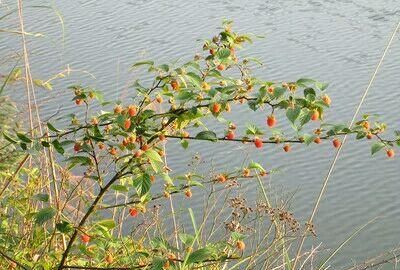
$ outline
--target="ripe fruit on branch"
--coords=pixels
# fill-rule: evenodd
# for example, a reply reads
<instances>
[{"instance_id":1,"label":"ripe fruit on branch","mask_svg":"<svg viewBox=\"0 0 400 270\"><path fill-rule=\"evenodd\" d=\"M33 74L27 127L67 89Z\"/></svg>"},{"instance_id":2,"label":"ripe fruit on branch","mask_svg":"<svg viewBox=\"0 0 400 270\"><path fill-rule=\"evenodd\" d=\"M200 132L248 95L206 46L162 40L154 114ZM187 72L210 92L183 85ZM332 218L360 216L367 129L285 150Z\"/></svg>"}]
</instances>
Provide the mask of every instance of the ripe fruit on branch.
<instances>
[{"instance_id":1,"label":"ripe fruit on branch","mask_svg":"<svg viewBox=\"0 0 400 270\"><path fill-rule=\"evenodd\" d=\"M109 153L114 156L117 154L117 149L115 147L111 147L109 150Z\"/></svg>"},{"instance_id":2,"label":"ripe fruit on branch","mask_svg":"<svg viewBox=\"0 0 400 270\"><path fill-rule=\"evenodd\" d=\"M267 125L272 128L273 127L276 125L277 121L274 115L272 114L268 116L267 119Z\"/></svg>"},{"instance_id":3,"label":"ripe fruit on branch","mask_svg":"<svg viewBox=\"0 0 400 270\"><path fill-rule=\"evenodd\" d=\"M243 241L239 240L236 242L236 246L238 250L243 251L245 248L245 243Z\"/></svg>"},{"instance_id":4,"label":"ripe fruit on branch","mask_svg":"<svg viewBox=\"0 0 400 270\"><path fill-rule=\"evenodd\" d=\"M231 140L233 140L235 137L235 135L233 131L231 130L229 130L226 135L226 139Z\"/></svg>"},{"instance_id":5,"label":"ripe fruit on branch","mask_svg":"<svg viewBox=\"0 0 400 270\"><path fill-rule=\"evenodd\" d=\"M188 189L185 191L185 195L187 198L191 198L192 197L192 193L190 189Z\"/></svg>"},{"instance_id":6,"label":"ripe fruit on branch","mask_svg":"<svg viewBox=\"0 0 400 270\"><path fill-rule=\"evenodd\" d=\"M270 95L274 94L274 86L272 86L268 87L268 90L267 90L269 94L272 94Z\"/></svg>"},{"instance_id":7,"label":"ripe fruit on branch","mask_svg":"<svg viewBox=\"0 0 400 270\"><path fill-rule=\"evenodd\" d=\"M171 83L170 83L173 90L179 90L180 88L179 82L176 80L172 80Z\"/></svg>"},{"instance_id":8,"label":"ripe fruit on branch","mask_svg":"<svg viewBox=\"0 0 400 270\"><path fill-rule=\"evenodd\" d=\"M129 140L126 138L124 138L122 142L122 145L126 147L127 146L129 145Z\"/></svg>"},{"instance_id":9,"label":"ripe fruit on branch","mask_svg":"<svg viewBox=\"0 0 400 270\"><path fill-rule=\"evenodd\" d=\"M151 147L147 144L144 144L145 145L142 145L141 149L142 151L146 151Z\"/></svg>"},{"instance_id":10,"label":"ripe fruit on branch","mask_svg":"<svg viewBox=\"0 0 400 270\"><path fill-rule=\"evenodd\" d=\"M388 149L386 152L388 157L391 158L393 158L395 155L395 153L393 149Z\"/></svg>"},{"instance_id":11,"label":"ripe fruit on branch","mask_svg":"<svg viewBox=\"0 0 400 270\"><path fill-rule=\"evenodd\" d=\"M254 143L257 149L258 148L262 148L263 144L262 140L260 138L256 137L255 136Z\"/></svg>"},{"instance_id":12,"label":"ripe fruit on branch","mask_svg":"<svg viewBox=\"0 0 400 270\"><path fill-rule=\"evenodd\" d=\"M217 182L222 183L226 182L227 179L226 179L225 175L221 174L217 176Z\"/></svg>"},{"instance_id":13,"label":"ripe fruit on branch","mask_svg":"<svg viewBox=\"0 0 400 270\"><path fill-rule=\"evenodd\" d=\"M215 113L219 113L221 108L221 105L218 103L214 103L212 106L212 112Z\"/></svg>"},{"instance_id":14,"label":"ripe fruit on branch","mask_svg":"<svg viewBox=\"0 0 400 270\"><path fill-rule=\"evenodd\" d=\"M128 113L130 117L136 116L137 112L137 107L135 105L132 105L128 106Z\"/></svg>"},{"instance_id":15,"label":"ripe fruit on branch","mask_svg":"<svg viewBox=\"0 0 400 270\"><path fill-rule=\"evenodd\" d=\"M120 105L118 105L114 107L114 113L117 114L121 114L123 110L122 106Z\"/></svg>"},{"instance_id":16,"label":"ripe fruit on branch","mask_svg":"<svg viewBox=\"0 0 400 270\"><path fill-rule=\"evenodd\" d=\"M291 145L290 144L286 144L285 146L284 144L283 150L286 152L290 152L291 150Z\"/></svg>"},{"instance_id":17,"label":"ripe fruit on branch","mask_svg":"<svg viewBox=\"0 0 400 270\"><path fill-rule=\"evenodd\" d=\"M313 112L311 116L311 120L313 121L317 121L319 119L320 115L319 111L317 110L313 110Z\"/></svg>"},{"instance_id":18,"label":"ripe fruit on branch","mask_svg":"<svg viewBox=\"0 0 400 270\"><path fill-rule=\"evenodd\" d=\"M140 157L143 153L144 152L140 149L139 149L134 153L134 157L136 158Z\"/></svg>"},{"instance_id":19,"label":"ripe fruit on branch","mask_svg":"<svg viewBox=\"0 0 400 270\"><path fill-rule=\"evenodd\" d=\"M364 121L362 124L363 127L367 130L371 129L370 128L370 125L368 121Z\"/></svg>"},{"instance_id":20,"label":"ripe fruit on branch","mask_svg":"<svg viewBox=\"0 0 400 270\"><path fill-rule=\"evenodd\" d=\"M316 137L314 140L314 143L319 144L322 142L320 137Z\"/></svg>"},{"instance_id":21,"label":"ripe fruit on branch","mask_svg":"<svg viewBox=\"0 0 400 270\"><path fill-rule=\"evenodd\" d=\"M74 150L75 152L79 152L81 149L81 143L77 142L74 144Z\"/></svg>"},{"instance_id":22,"label":"ripe fruit on branch","mask_svg":"<svg viewBox=\"0 0 400 270\"><path fill-rule=\"evenodd\" d=\"M339 139L335 138L332 142L334 147L337 148L339 148L341 145L341 141Z\"/></svg>"},{"instance_id":23,"label":"ripe fruit on branch","mask_svg":"<svg viewBox=\"0 0 400 270\"><path fill-rule=\"evenodd\" d=\"M137 217L138 213L138 210L135 208L130 208L129 211L129 215L133 217Z\"/></svg>"},{"instance_id":24,"label":"ripe fruit on branch","mask_svg":"<svg viewBox=\"0 0 400 270\"><path fill-rule=\"evenodd\" d=\"M75 104L78 105L82 105L84 101L81 99L75 99Z\"/></svg>"},{"instance_id":25,"label":"ripe fruit on branch","mask_svg":"<svg viewBox=\"0 0 400 270\"><path fill-rule=\"evenodd\" d=\"M82 234L81 237L80 236L82 242L86 244L89 243L90 239L90 236L86 234Z\"/></svg>"},{"instance_id":26,"label":"ripe fruit on branch","mask_svg":"<svg viewBox=\"0 0 400 270\"><path fill-rule=\"evenodd\" d=\"M366 135L367 139L372 139L373 138L373 134L370 132Z\"/></svg>"},{"instance_id":27,"label":"ripe fruit on branch","mask_svg":"<svg viewBox=\"0 0 400 270\"><path fill-rule=\"evenodd\" d=\"M127 118L124 122L124 127L126 130L130 128L131 126L131 122L130 118Z\"/></svg>"},{"instance_id":28,"label":"ripe fruit on branch","mask_svg":"<svg viewBox=\"0 0 400 270\"><path fill-rule=\"evenodd\" d=\"M225 70L225 66L223 64L219 64L218 66L217 64L217 68L220 72L221 71Z\"/></svg>"},{"instance_id":29,"label":"ripe fruit on branch","mask_svg":"<svg viewBox=\"0 0 400 270\"><path fill-rule=\"evenodd\" d=\"M322 100L325 104L329 106L331 104L331 100L329 96L325 94L324 96L323 94Z\"/></svg>"}]
</instances>

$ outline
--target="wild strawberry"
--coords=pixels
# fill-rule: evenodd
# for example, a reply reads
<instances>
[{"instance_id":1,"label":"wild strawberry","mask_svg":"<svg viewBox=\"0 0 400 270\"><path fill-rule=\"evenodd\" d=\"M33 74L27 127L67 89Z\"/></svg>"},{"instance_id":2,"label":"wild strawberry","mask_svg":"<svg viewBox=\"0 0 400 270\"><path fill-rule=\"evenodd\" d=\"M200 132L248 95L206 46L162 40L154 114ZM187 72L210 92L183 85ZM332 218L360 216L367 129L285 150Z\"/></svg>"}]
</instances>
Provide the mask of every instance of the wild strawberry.
<instances>
[{"instance_id":1,"label":"wild strawberry","mask_svg":"<svg viewBox=\"0 0 400 270\"><path fill-rule=\"evenodd\" d=\"M135 208L130 208L129 211L130 216L133 217L137 217L138 213L138 210Z\"/></svg>"},{"instance_id":2,"label":"wild strawberry","mask_svg":"<svg viewBox=\"0 0 400 270\"><path fill-rule=\"evenodd\" d=\"M124 122L124 127L126 130L130 128L131 126L131 122L130 118L127 118Z\"/></svg>"},{"instance_id":3,"label":"wild strawberry","mask_svg":"<svg viewBox=\"0 0 400 270\"><path fill-rule=\"evenodd\" d=\"M171 84L172 89L177 91L178 90L180 89L180 86L178 81L176 80L172 80L170 84Z\"/></svg>"},{"instance_id":4,"label":"wild strawberry","mask_svg":"<svg viewBox=\"0 0 400 270\"><path fill-rule=\"evenodd\" d=\"M273 127L276 125L277 121L274 115L272 114L273 115L269 115L267 118L267 125L272 128Z\"/></svg>"},{"instance_id":5,"label":"wild strawberry","mask_svg":"<svg viewBox=\"0 0 400 270\"><path fill-rule=\"evenodd\" d=\"M98 143L98 148L101 150L105 149L105 144L101 142Z\"/></svg>"},{"instance_id":6,"label":"wild strawberry","mask_svg":"<svg viewBox=\"0 0 400 270\"><path fill-rule=\"evenodd\" d=\"M117 149L115 147L111 147L109 150L109 153L114 156L117 154Z\"/></svg>"},{"instance_id":7,"label":"wild strawberry","mask_svg":"<svg viewBox=\"0 0 400 270\"><path fill-rule=\"evenodd\" d=\"M320 115L319 111L318 110L314 110L312 113L311 118L312 121L317 121L319 119Z\"/></svg>"},{"instance_id":8,"label":"wild strawberry","mask_svg":"<svg viewBox=\"0 0 400 270\"><path fill-rule=\"evenodd\" d=\"M212 112L215 113L215 114L220 112L221 106L219 103L214 103L212 106Z\"/></svg>"},{"instance_id":9,"label":"wild strawberry","mask_svg":"<svg viewBox=\"0 0 400 270\"><path fill-rule=\"evenodd\" d=\"M192 193L190 189L188 189L185 191L185 195L187 198L191 198L192 197Z\"/></svg>"},{"instance_id":10,"label":"wild strawberry","mask_svg":"<svg viewBox=\"0 0 400 270\"><path fill-rule=\"evenodd\" d=\"M285 144L283 148L284 151L286 152L290 152L291 150L291 145L289 144Z\"/></svg>"},{"instance_id":11,"label":"wild strawberry","mask_svg":"<svg viewBox=\"0 0 400 270\"><path fill-rule=\"evenodd\" d=\"M339 139L335 138L332 142L334 147L337 148L339 148L341 145L341 141Z\"/></svg>"},{"instance_id":12,"label":"wild strawberry","mask_svg":"<svg viewBox=\"0 0 400 270\"><path fill-rule=\"evenodd\" d=\"M142 151L146 151L151 147L147 144L143 144L141 148Z\"/></svg>"},{"instance_id":13,"label":"wild strawberry","mask_svg":"<svg viewBox=\"0 0 400 270\"><path fill-rule=\"evenodd\" d=\"M222 183L226 182L227 179L226 179L225 175L221 174L217 176L217 182Z\"/></svg>"},{"instance_id":14,"label":"wild strawberry","mask_svg":"<svg viewBox=\"0 0 400 270\"><path fill-rule=\"evenodd\" d=\"M267 90L269 94L272 94L270 95L274 94L274 86L272 86L268 87L268 90Z\"/></svg>"},{"instance_id":15,"label":"wild strawberry","mask_svg":"<svg viewBox=\"0 0 400 270\"><path fill-rule=\"evenodd\" d=\"M325 104L329 106L331 104L331 100L329 96L325 94L324 96L323 94L322 100Z\"/></svg>"},{"instance_id":16,"label":"wild strawberry","mask_svg":"<svg viewBox=\"0 0 400 270\"><path fill-rule=\"evenodd\" d=\"M263 144L263 142L260 138L256 137L255 136L254 143L257 149L258 148L262 148Z\"/></svg>"},{"instance_id":17,"label":"wild strawberry","mask_svg":"<svg viewBox=\"0 0 400 270\"><path fill-rule=\"evenodd\" d=\"M136 116L137 112L137 107L135 105L131 105L129 106L128 107L128 113L130 117L132 117Z\"/></svg>"},{"instance_id":18,"label":"wild strawberry","mask_svg":"<svg viewBox=\"0 0 400 270\"><path fill-rule=\"evenodd\" d=\"M372 139L373 138L373 134L369 132L366 136L368 140L369 139Z\"/></svg>"},{"instance_id":19,"label":"wild strawberry","mask_svg":"<svg viewBox=\"0 0 400 270\"><path fill-rule=\"evenodd\" d=\"M127 146L129 145L129 140L126 138L124 138L122 142L122 145L126 147Z\"/></svg>"},{"instance_id":20,"label":"wild strawberry","mask_svg":"<svg viewBox=\"0 0 400 270\"><path fill-rule=\"evenodd\" d=\"M86 234L82 234L81 237L80 236L82 242L86 244L89 243L90 239L90 236Z\"/></svg>"},{"instance_id":21,"label":"wild strawberry","mask_svg":"<svg viewBox=\"0 0 400 270\"><path fill-rule=\"evenodd\" d=\"M84 101L81 99L75 99L76 106L77 104L78 106L83 104Z\"/></svg>"},{"instance_id":22,"label":"wild strawberry","mask_svg":"<svg viewBox=\"0 0 400 270\"><path fill-rule=\"evenodd\" d=\"M211 48L209 51L210 54L213 55L215 54L215 49Z\"/></svg>"},{"instance_id":23,"label":"wild strawberry","mask_svg":"<svg viewBox=\"0 0 400 270\"><path fill-rule=\"evenodd\" d=\"M223 64L219 64L218 66L217 64L217 68L220 72L221 71L225 70L225 66Z\"/></svg>"},{"instance_id":24,"label":"wild strawberry","mask_svg":"<svg viewBox=\"0 0 400 270\"><path fill-rule=\"evenodd\" d=\"M82 147L81 143L77 142L74 144L74 150L75 152L79 152L81 149L81 145Z\"/></svg>"},{"instance_id":25,"label":"wild strawberry","mask_svg":"<svg viewBox=\"0 0 400 270\"><path fill-rule=\"evenodd\" d=\"M233 131L231 130L229 130L226 135L226 139L231 140L233 140L235 137L235 135Z\"/></svg>"},{"instance_id":26,"label":"wild strawberry","mask_svg":"<svg viewBox=\"0 0 400 270\"><path fill-rule=\"evenodd\" d=\"M236 246L238 250L243 251L245 248L245 243L243 241L239 240L236 242Z\"/></svg>"},{"instance_id":27,"label":"wild strawberry","mask_svg":"<svg viewBox=\"0 0 400 270\"><path fill-rule=\"evenodd\" d=\"M393 158L395 155L395 153L393 149L388 149L386 153L388 154L386 155L390 158Z\"/></svg>"},{"instance_id":28,"label":"wild strawberry","mask_svg":"<svg viewBox=\"0 0 400 270\"><path fill-rule=\"evenodd\" d=\"M121 105L116 105L114 108L114 113L117 114L121 114L123 110L123 109Z\"/></svg>"},{"instance_id":29,"label":"wild strawberry","mask_svg":"<svg viewBox=\"0 0 400 270\"><path fill-rule=\"evenodd\" d=\"M114 259L112 255L111 254L107 254L105 258L105 261L109 264L113 263Z\"/></svg>"},{"instance_id":30,"label":"wild strawberry","mask_svg":"<svg viewBox=\"0 0 400 270\"><path fill-rule=\"evenodd\" d=\"M316 137L314 140L314 143L319 144L321 143L321 138L320 137Z\"/></svg>"}]
</instances>

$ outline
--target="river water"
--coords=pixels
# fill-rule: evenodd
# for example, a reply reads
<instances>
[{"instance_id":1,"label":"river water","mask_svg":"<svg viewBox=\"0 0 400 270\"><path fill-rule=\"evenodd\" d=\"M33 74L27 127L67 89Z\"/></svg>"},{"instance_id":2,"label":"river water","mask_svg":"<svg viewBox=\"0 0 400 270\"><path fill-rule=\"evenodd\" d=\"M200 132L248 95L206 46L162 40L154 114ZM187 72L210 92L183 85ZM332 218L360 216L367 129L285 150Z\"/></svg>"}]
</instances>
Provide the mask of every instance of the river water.
<instances>
[{"instance_id":1,"label":"river water","mask_svg":"<svg viewBox=\"0 0 400 270\"><path fill-rule=\"evenodd\" d=\"M131 63L144 59L154 59L160 63L181 58L187 59L201 48L200 39L212 37L223 18L233 19L235 30L266 36L243 50L241 55L251 55L262 60L266 64L255 73L268 80L295 80L301 77L310 77L330 83L329 92L333 102L328 121L349 121L400 15L400 2L395 0L326 0L222 1L199 0L195 1L130 0L110 1L89 0L61 1L35 1L26 2L25 17L28 32L42 32L44 37L28 37L34 77L48 78L49 74L56 74L69 64L71 68L88 71L95 76L96 80L83 73L75 74L64 80L56 83L54 91L38 93L42 115L48 115L58 108L64 113L72 111L75 107L70 100L70 92L64 87L79 80L104 91L108 99L125 98L130 94L126 86L127 78L136 77L127 71ZM323 243L324 248L334 248L358 227L375 217L380 217L346 246L334 261L336 267L348 265L396 246L400 243L400 178L398 173L400 158L388 161L383 152L371 157L368 143L351 141L345 146L332 176L315 221L318 237L314 239L314 244ZM334 155L331 145L326 143L319 146L295 147L291 154L284 154L280 147L268 146L257 152L252 146L231 144L192 143L189 151L182 151L178 143L169 144L169 166L177 172L184 172L188 159L196 152L217 168L224 169L241 164L246 157L261 163L267 168L284 167L284 171L272 178L272 185L296 193L291 203L294 214L304 222L309 214ZM380 114L393 130L399 128L400 112L399 75L400 41L397 35L361 111ZM263 126L266 113L248 113L244 107L237 107L227 118L243 127L249 120ZM0 49L3 55L11 54L20 44L18 36L1 33L0 38ZM55 11L29 6L56 4L63 17L65 32ZM14 8L14 1L4 0L0 2L0 15ZM4 28L11 29L17 25L16 15L0 21ZM256 183L246 186L246 192L250 199L256 196ZM203 199L195 197L190 206L200 205ZM23 99L23 90L12 94Z\"/></svg>"}]
</instances>

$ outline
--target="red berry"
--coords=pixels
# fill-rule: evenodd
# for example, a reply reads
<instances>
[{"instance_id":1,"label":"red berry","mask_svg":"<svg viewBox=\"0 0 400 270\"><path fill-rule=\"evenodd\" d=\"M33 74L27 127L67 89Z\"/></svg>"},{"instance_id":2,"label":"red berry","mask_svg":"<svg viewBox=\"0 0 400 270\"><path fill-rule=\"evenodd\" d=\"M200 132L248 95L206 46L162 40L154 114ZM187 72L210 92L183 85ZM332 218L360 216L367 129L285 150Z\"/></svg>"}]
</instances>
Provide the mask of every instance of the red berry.
<instances>
[{"instance_id":1,"label":"red berry","mask_svg":"<svg viewBox=\"0 0 400 270\"><path fill-rule=\"evenodd\" d=\"M215 113L219 113L221 108L221 105L218 103L214 103L212 107L212 112Z\"/></svg>"},{"instance_id":2,"label":"red berry","mask_svg":"<svg viewBox=\"0 0 400 270\"><path fill-rule=\"evenodd\" d=\"M114 156L115 155L117 154L117 149L114 147L113 147L109 149L109 153Z\"/></svg>"},{"instance_id":3,"label":"red berry","mask_svg":"<svg viewBox=\"0 0 400 270\"><path fill-rule=\"evenodd\" d=\"M126 138L124 138L122 142L123 146L125 146L125 147L129 145L129 140Z\"/></svg>"},{"instance_id":4,"label":"red berry","mask_svg":"<svg viewBox=\"0 0 400 270\"><path fill-rule=\"evenodd\" d=\"M284 144L283 150L286 152L290 152L291 148L292 147L288 144L286 144L285 146Z\"/></svg>"},{"instance_id":5,"label":"red berry","mask_svg":"<svg viewBox=\"0 0 400 270\"><path fill-rule=\"evenodd\" d=\"M339 139L335 138L332 142L334 147L337 148L339 148L341 145L341 141Z\"/></svg>"},{"instance_id":6,"label":"red berry","mask_svg":"<svg viewBox=\"0 0 400 270\"><path fill-rule=\"evenodd\" d=\"M320 137L317 137L314 139L314 143L319 144L321 143L321 141Z\"/></svg>"},{"instance_id":7,"label":"red berry","mask_svg":"<svg viewBox=\"0 0 400 270\"><path fill-rule=\"evenodd\" d=\"M81 144L77 142L74 144L74 150L75 152L79 152L81 149Z\"/></svg>"},{"instance_id":8,"label":"red berry","mask_svg":"<svg viewBox=\"0 0 400 270\"><path fill-rule=\"evenodd\" d=\"M139 149L140 150L138 150L134 153L134 157L136 158L140 157L143 153L143 151Z\"/></svg>"},{"instance_id":9,"label":"red berry","mask_svg":"<svg viewBox=\"0 0 400 270\"><path fill-rule=\"evenodd\" d=\"M124 122L124 127L125 129L129 129L131 126L131 122L130 118L127 118Z\"/></svg>"},{"instance_id":10,"label":"red berry","mask_svg":"<svg viewBox=\"0 0 400 270\"><path fill-rule=\"evenodd\" d=\"M387 155L389 158L393 158L395 155L395 153L393 149L388 149L387 151Z\"/></svg>"},{"instance_id":11,"label":"red berry","mask_svg":"<svg viewBox=\"0 0 400 270\"><path fill-rule=\"evenodd\" d=\"M245 248L245 243L243 241L239 240L236 242L236 246L238 250L243 251Z\"/></svg>"},{"instance_id":12,"label":"red berry","mask_svg":"<svg viewBox=\"0 0 400 270\"><path fill-rule=\"evenodd\" d=\"M226 182L227 179L226 178L223 174L221 174L217 176L217 182L222 183Z\"/></svg>"},{"instance_id":13,"label":"red berry","mask_svg":"<svg viewBox=\"0 0 400 270\"><path fill-rule=\"evenodd\" d=\"M271 115L267 117L267 125L272 128L273 127L276 125L277 121L274 115Z\"/></svg>"},{"instance_id":14,"label":"red berry","mask_svg":"<svg viewBox=\"0 0 400 270\"><path fill-rule=\"evenodd\" d=\"M314 110L312 114L311 119L313 121L317 121L319 119L320 115L319 111L318 110Z\"/></svg>"},{"instance_id":15,"label":"red berry","mask_svg":"<svg viewBox=\"0 0 400 270\"><path fill-rule=\"evenodd\" d=\"M230 130L226 135L226 139L231 140L232 140L236 137L235 136L234 132Z\"/></svg>"},{"instance_id":16,"label":"red berry","mask_svg":"<svg viewBox=\"0 0 400 270\"><path fill-rule=\"evenodd\" d=\"M76 105L82 105L83 104L83 100L81 99L76 99L75 101Z\"/></svg>"},{"instance_id":17,"label":"red berry","mask_svg":"<svg viewBox=\"0 0 400 270\"><path fill-rule=\"evenodd\" d=\"M86 234L82 234L84 235L80 235L82 236L80 237L82 242L86 244L89 243L90 239L90 236Z\"/></svg>"},{"instance_id":18,"label":"red berry","mask_svg":"<svg viewBox=\"0 0 400 270\"><path fill-rule=\"evenodd\" d=\"M255 143L256 148L262 148L263 144L262 140L260 138L256 137L254 140L254 145Z\"/></svg>"},{"instance_id":19,"label":"red berry","mask_svg":"<svg viewBox=\"0 0 400 270\"><path fill-rule=\"evenodd\" d=\"M134 105L130 105L128 108L128 113L130 117L136 116L137 112L137 107Z\"/></svg>"},{"instance_id":20,"label":"red berry","mask_svg":"<svg viewBox=\"0 0 400 270\"><path fill-rule=\"evenodd\" d=\"M121 114L123 110L122 106L121 105L117 105L116 107L115 105L114 112L116 114Z\"/></svg>"},{"instance_id":21,"label":"red berry","mask_svg":"<svg viewBox=\"0 0 400 270\"><path fill-rule=\"evenodd\" d=\"M192 193L190 189L188 189L185 191L185 195L187 198L191 198L192 197Z\"/></svg>"},{"instance_id":22,"label":"red berry","mask_svg":"<svg viewBox=\"0 0 400 270\"><path fill-rule=\"evenodd\" d=\"M151 147L147 144L144 144L141 148L141 150L146 151Z\"/></svg>"},{"instance_id":23,"label":"red berry","mask_svg":"<svg viewBox=\"0 0 400 270\"><path fill-rule=\"evenodd\" d=\"M225 70L225 66L223 64L219 64L217 67L217 69L221 71Z\"/></svg>"},{"instance_id":24,"label":"red berry","mask_svg":"<svg viewBox=\"0 0 400 270\"><path fill-rule=\"evenodd\" d=\"M372 139L373 137L372 133L368 133L366 137L368 138L366 139Z\"/></svg>"},{"instance_id":25,"label":"red berry","mask_svg":"<svg viewBox=\"0 0 400 270\"><path fill-rule=\"evenodd\" d=\"M214 50L213 48L209 50L209 53L212 55L216 54L215 53L215 48Z\"/></svg>"},{"instance_id":26,"label":"red berry","mask_svg":"<svg viewBox=\"0 0 400 270\"><path fill-rule=\"evenodd\" d=\"M172 80L171 82L171 86L173 90L179 90L180 86L179 87L179 82L176 80Z\"/></svg>"},{"instance_id":27,"label":"red berry","mask_svg":"<svg viewBox=\"0 0 400 270\"><path fill-rule=\"evenodd\" d=\"M138 215L138 210L136 208L133 208L129 209L129 212L130 216L135 217Z\"/></svg>"}]
</instances>

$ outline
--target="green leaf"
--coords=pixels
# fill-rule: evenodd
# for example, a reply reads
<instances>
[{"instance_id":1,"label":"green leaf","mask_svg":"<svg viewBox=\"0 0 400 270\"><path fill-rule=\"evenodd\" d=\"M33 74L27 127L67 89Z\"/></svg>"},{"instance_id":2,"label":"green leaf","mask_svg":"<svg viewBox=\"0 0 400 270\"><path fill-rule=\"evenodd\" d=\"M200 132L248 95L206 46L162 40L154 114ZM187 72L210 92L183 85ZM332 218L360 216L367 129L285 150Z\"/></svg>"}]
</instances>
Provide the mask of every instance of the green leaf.
<instances>
[{"instance_id":1,"label":"green leaf","mask_svg":"<svg viewBox=\"0 0 400 270\"><path fill-rule=\"evenodd\" d=\"M286 91L286 88L281 87L277 87L274 89L273 98L278 99L283 96Z\"/></svg>"},{"instance_id":2,"label":"green leaf","mask_svg":"<svg viewBox=\"0 0 400 270\"><path fill-rule=\"evenodd\" d=\"M132 65L132 68L144 65L148 65L152 66L154 65L154 61L148 60L150 61L144 61L136 62L136 63Z\"/></svg>"},{"instance_id":3,"label":"green leaf","mask_svg":"<svg viewBox=\"0 0 400 270\"><path fill-rule=\"evenodd\" d=\"M49 129L50 130L57 133L61 132L62 131L56 128L49 122L47 122L47 126Z\"/></svg>"},{"instance_id":4,"label":"green leaf","mask_svg":"<svg viewBox=\"0 0 400 270\"><path fill-rule=\"evenodd\" d=\"M381 150L381 149L385 147L385 144L381 142L376 142L372 144L371 149L371 155L373 155L377 152Z\"/></svg>"},{"instance_id":5,"label":"green leaf","mask_svg":"<svg viewBox=\"0 0 400 270\"><path fill-rule=\"evenodd\" d=\"M265 169L258 163L252 161L248 166L248 168L253 169L258 169L260 171L265 171Z\"/></svg>"},{"instance_id":6,"label":"green leaf","mask_svg":"<svg viewBox=\"0 0 400 270\"><path fill-rule=\"evenodd\" d=\"M49 195L44 193L40 193L35 195L34 194L33 198L39 201L46 202L50 201L49 200Z\"/></svg>"},{"instance_id":7,"label":"green leaf","mask_svg":"<svg viewBox=\"0 0 400 270\"><path fill-rule=\"evenodd\" d=\"M179 236L180 239L182 243L183 243L188 246L190 246L194 243L195 237L193 235L182 233L180 233Z\"/></svg>"},{"instance_id":8,"label":"green leaf","mask_svg":"<svg viewBox=\"0 0 400 270\"><path fill-rule=\"evenodd\" d=\"M17 137L22 141L26 143L30 143L33 141L30 139L25 135L21 133L17 133Z\"/></svg>"},{"instance_id":9,"label":"green leaf","mask_svg":"<svg viewBox=\"0 0 400 270\"><path fill-rule=\"evenodd\" d=\"M194 85L199 88L201 88L201 85L202 81L201 77L194 73L192 72L190 72L186 74L186 78Z\"/></svg>"},{"instance_id":10,"label":"green leaf","mask_svg":"<svg viewBox=\"0 0 400 270\"><path fill-rule=\"evenodd\" d=\"M123 185L115 184L116 185L112 185L111 188L112 189L116 191L123 192L127 192L129 191L128 187L127 187Z\"/></svg>"},{"instance_id":11,"label":"green leaf","mask_svg":"<svg viewBox=\"0 0 400 270\"><path fill-rule=\"evenodd\" d=\"M301 113L299 117L300 121L300 125L303 126L311 120L311 116L310 111L308 108L303 108L301 111Z\"/></svg>"},{"instance_id":12,"label":"green leaf","mask_svg":"<svg viewBox=\"0 0 400 270\"><path fill-rule=\"evenodd\" d=\"M54 140L52 143L56 151L62 155L66 152L65 151L64 149L58 140Z\"/></svg>"},{"instance_id":13,"label":"green leaf","mask_svg":"<svg viewBox=\"0 0 400 270\"><path fill-rule=\"evenodd\" d=\"M216 133L212 131L202 131L198 133L195 137L197 139L205 140L214 141L214 142L218 140Z\"/></svg>"},{"instance_id":14,"label":"green leaf","mask_svg":"<svg viewBox=\"0 0 400 270\"><path fill-rule=\"evenodd\" d=\"M328 83L318 82L317 83L316 81L315 86L322 91L324 91L329 85Z\"/></svg>"},{"instance_id":15,"label":"green leaf","mask_svg":"<svg viewBox=\"0 0 400 270\"><path fill-rule=\"evenodd\" d=\"M90 165L92 164L92 160L88 157L84 156L73 156L65 160L71 164L67 167L70 169L76 166L77 165L85 166Z\"/></svg>"},{"instance_id":16,"label":"green leaf","mask_svg":"<svg viewBox=\"0 0 400 270\"><path fill-rule=\"evenodd\" d=\"M11 143L17 144L19 142L9 136L4 132L3 131L3 135L5 139Z\"/></svg>"},{"instance_id":17,"label":"green leaf","mask_svg":"<svg viewBox=\"0 0 400 270\"><path fill-rule=\"evenodd\" d=\"M133 180L133 185L136 189L137 193L141 198L143 196L150 190L151 186L151 182L149 174L146 173Z\"/></svg>"},{"instance_id":18,"label":"green leaf","mask_svg":"<svg viewBox=\"0 0 400 270\"><path fill-rule=\"evenodd\" d=\"M107 228L109 230L110 230L116 227L116 224L114 220L112 219L105 219L107 220L103 220L96 223L96 225L97 225Z\"/></svg>"},{"instance_id":19,"label":"green leaf","mask_svg":"<svg viewBox=\"0 0 400 270\"><path fill-rule=\"evenodd\" d=\"M207 248L202 248L195 251L191 253L188 257L187 262L188 264L199 263L207 260L212 258L213 253L210 249L206 247Z\"/></svg>"},{"instance_id":20,"label":"green leaf","mask_svg":"<svg viewBox=\"0 0 400 270\"><path fill-rule=\"evenodd\" d=\"M231 53L229 49L225 48L221 48L223 49L219 49L216 54L216 57L220 59L220 60L224 60L228 58L229 57Z\"/></svg>"},{"instance_id":21,"label":"green leaf","mask_svg":"<svg viewBox=\"0 0 400 270\"><path fill-rule=\"evenodd\" d=\"M45 208L41 209L38 213L37 212L34 216L36 224L41 225L42 225L49 220L53 218L56 214L56 210L51 207L47 207L49 208Z\"/></svg>"},{"instance_id":22,"label":"green leaf","mask_svg":"<svg viewBox=\"0 0 400 270\"><path fill-rule=\"evenodd\" d=\"M295 107L295 108L292 109L292 108L287 109L286 114L286 115L290 122L294 124L295 120L296 121L300 114L301 110L299 107Z\"/></svg>"},{"instance_id":23,"label":"green leaf","mask_svg":"<svg viewBox=\"0 0 400 270\"><path fill-rule=\"evenodd\" d=\"M60 232L64 234L71 232L73 230L73 226L69 223L66 221L62 221L64 222L58 223L56 225L56 229Z\"/></svg>"},{"instance_id":24,"label":"green leaf","mask_svg":"<svg viewBox=\"0 0 400 270\"><path fill-rule=\"evenodd\" d=\"M165 259L158 257L154 257L152 262L151 269L152 270L162 270L164 269L164 265L166 261Z\"/></svg>"},{"instance_id":25,"label":"green leaf","mask_svg":"<svg viewBox=\"0 0 400 270\"><path fill-rule=\"evenodd\" d=\"M298 79L296 83L300 86L306 86L315 82L315 80L307 78L302 78Z\"/></svg>"},{"instance_id":26,"label":"green leaf","mask_svg":"<svg viewBox=\"0 0 400 270\"><path fill-rule=\"evenodd\" d=\"M187 149L189 145L189 144L188 140L181 140L181 146L185 149Z\"/></svg>"}]
</instances>

